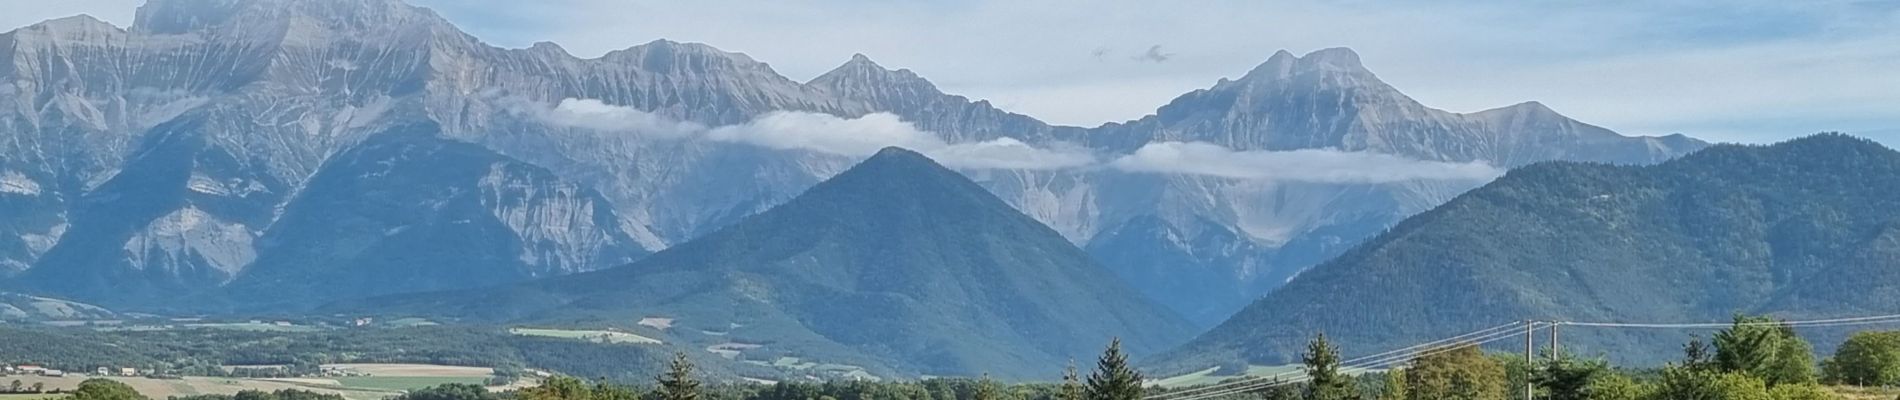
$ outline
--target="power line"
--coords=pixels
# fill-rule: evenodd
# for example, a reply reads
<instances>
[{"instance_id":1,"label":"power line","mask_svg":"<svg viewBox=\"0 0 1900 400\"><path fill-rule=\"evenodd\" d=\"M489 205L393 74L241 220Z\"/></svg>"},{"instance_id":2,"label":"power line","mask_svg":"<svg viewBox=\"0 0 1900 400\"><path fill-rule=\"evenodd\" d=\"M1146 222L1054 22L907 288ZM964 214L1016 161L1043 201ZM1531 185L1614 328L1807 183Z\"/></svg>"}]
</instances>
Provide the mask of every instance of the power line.
<instances>
[{"instance_id":1,"label":"power line","mask_svg":"<svg viewBox=\"0 0 1900 400\"><path fill-rule=\"evenodd\" d=\"M1590 327L1634 328L1679 329L1706 328L1725 328L1735 326L1840 326L1900 322L1900 314L1874 316L1810 320L1780 321L1739 322L1670 323L1637 323L1603 322L1559 321L1553 323L1562 325Z\"/></svg>"},{"instance_id":2,"label":"power line","mask_svg":"<svg viewBox=\"0 0 1900 400\"><path fill-rule=\"evenodd\" d=\"M1521 320L1504 324L1407 347L1375 354L1363 356L1341 362L1342 365L1357 363L1438 345L1453 341L1464 340L1479 336L1490 335L1502 330L1509 331L1518 326L1524 324ZM1225 387L1250 384L1260 381L1273 379L1292 374L1292 372L1283 372L1267 376L1255 377L1232 381L1159 395L1145 396L1143 400L1149 400L1195 392L1212 391Z\"/></svg>"},{"instance_id":3,"label":"power line","mask_svg":"<svg viewBox=\"0 0 1900 400\"><path fill-rule=\"evenodd\" d=\"M1414 358L1434 355L1456 350L1464 346L1477 346L1486 343L1515 337L1518 333L1512 332L1508 334L1497 335L1478 341L1470 342L1459 345L1440 347L1418 353L1408 357L1390 358L1382 361L1353 366L1343 366L1342 369L1368 370L1406 362ZM1312 377L1304 375L1281 381L1276 375L1273 381L1260 383L1241 387L1171 399L1172 400L1199 400L1266 389L1278 386L1300 383L1310 381Z\"/></svg>"},{"instance_id":4,"label":"power line","mask_svg":"<svg viewBox=\"0 0 1900 400\"><path fill-rule=\"evenodd\" d=\"M1413 353L1393 354L1422 346L1415 346L1383 353L1376 359L1354 363L1342 363L1341 369L1365 371L1406 362L1419 357L1426 357L1456 350L1465 346L1478 346L1495 341L1512 338L1524 334L1513 329L1483 334L1443 346L1433 347ZM1252 383L1242 386L1178 397L1182 392L1169 393L1148 398L1165 397L1171 400L1198 400L1265 389L1285 385L1305 382L1311 379L1302 372L1288 372L1244 381L1231 382L1223 385L1230 385L1234 383ZM1493 331L1502 328L1519 326L1524 323L1520 322L1473 332ZM1545 329L1550 324L1538 322L1534 322L1530 331ZM1472 335L1470 333L1456 337L1433 341L1439 343L1452 341L1457 338ZM1359 358L1367 359L1371 356Z\"/></svg>"}]
</instances>

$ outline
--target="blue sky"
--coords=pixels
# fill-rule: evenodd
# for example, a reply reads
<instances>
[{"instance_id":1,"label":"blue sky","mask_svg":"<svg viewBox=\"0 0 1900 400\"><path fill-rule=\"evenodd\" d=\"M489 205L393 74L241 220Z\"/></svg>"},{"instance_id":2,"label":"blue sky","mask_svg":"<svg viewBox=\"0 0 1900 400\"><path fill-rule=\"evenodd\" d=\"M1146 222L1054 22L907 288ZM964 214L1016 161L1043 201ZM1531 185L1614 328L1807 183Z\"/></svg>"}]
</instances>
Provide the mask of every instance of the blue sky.
<instances>
[{"instance_id":1,"label":"blue sky","mask_svg":"<svg viewBox=\"0 0 1900 400\"><path fill-rule=\"evenodd\" d=\"M795 80L809 79L861 52L888 67L913 69L949 92L990 100L999 106L1058 123L1089 126L1140 117L1175 96L1245 72L1280 48L1300 53L1327 47L1351 47L1386 81L1430 106L1466 113L1535 99L1575 118L1630 134L1656 135L1678 132L1717 141L1769 142L1820 131L1845 131L1900 146L1900 1L1576 1L1484 2L1440 0L1385 2L1347 0L1312 2L1197 0L1159 2L1132 0L957 1L727 0L669 1L629 0L409 0L438 10L464 29L496 45L520 48L541 40L559 43L576 55L591 56L660 38L704 43L754 56ZM138 0L0 0L0 25L13 26L84 12L121 25L129 23Z\"/></svg>"}]
</instances>

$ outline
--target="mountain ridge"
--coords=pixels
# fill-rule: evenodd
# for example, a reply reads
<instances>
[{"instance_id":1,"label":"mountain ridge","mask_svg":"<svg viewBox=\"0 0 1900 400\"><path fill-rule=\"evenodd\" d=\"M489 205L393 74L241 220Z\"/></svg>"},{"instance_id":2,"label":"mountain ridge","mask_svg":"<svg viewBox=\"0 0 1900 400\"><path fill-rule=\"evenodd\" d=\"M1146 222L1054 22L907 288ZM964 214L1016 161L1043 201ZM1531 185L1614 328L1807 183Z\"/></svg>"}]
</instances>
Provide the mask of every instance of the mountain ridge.
<instances>
[{"instance_id":1,"label":"mountain ridge","mask_svg":"<svg viewBox=\"0 0 1900 400\"><path fill-rule=\"evenodd\" d=\"M1886 195L1900 189L1900 153L1868 140L1837 134L1821 134L1770 145L1720 145L1653 166L1622 166L1597 163L1543 162L1516 169L1496 181L1415 217L1319 266L1258 301L1212 331L1154 361L1154 365L1169 369L1202 369L1206 364L1273 363L1292 359L1306 338L1318 332L1358 353L1377 352L1519 319L1668 323L1724 321L1734 313L1769 314L1785 318L1828 318L1887 311L1900 306L1889 297L1846 294L1839 288L1855 288L1863 293L1895 293L1900 286L1887 277L1900 253L1890 243L1900 235L1897 201ZM1623 332L1579 328L1565 331L1565 347L1581 354L1603 354L1622 362L1659 365L1690 332L1664 331ZM1841 330L1804 330L1824 347L1838 342Z\"/></svg>"}]
</instances>

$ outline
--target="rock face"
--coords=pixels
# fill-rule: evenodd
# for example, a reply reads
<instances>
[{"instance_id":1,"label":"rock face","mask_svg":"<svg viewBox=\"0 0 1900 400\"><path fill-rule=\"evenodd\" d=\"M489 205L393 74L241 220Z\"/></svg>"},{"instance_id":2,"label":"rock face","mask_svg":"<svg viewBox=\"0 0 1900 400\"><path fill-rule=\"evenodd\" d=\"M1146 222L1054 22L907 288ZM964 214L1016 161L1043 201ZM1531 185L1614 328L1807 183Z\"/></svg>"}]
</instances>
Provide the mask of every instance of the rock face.
<instances>
[{"instance_id":1,"label":"rock face","mask_svg":"<svg viewBox=\"0 0 1900 400\"><path fill-rule=\"evenodd\" d=\"M1165 370L1184 371L1243 362L1268 365L1294 361L1316 331L1352 354L1371 354L1519 320L1660 323L1726 321L1736 313L1769 314L1788 319L1818 319L1877 314L1900 307L1900 217L1900 154L1868 140L1824 133L1769 146L1718 145L1656 166L1629 166L1560 162L1527 166L1430 211L1415 216L1337 258L1320 265L1181 348L1149 362ZM1624 363L1656 365L1678 358L1680 343L1695 332L1588 328L1564 328L1564 347L1580 354L1602 354ZM1804 328L1803 334L1824 347L1836 342L1851 328Z\"/></svg>"},{"instance_id":2,"label":"rock face","mask_svg":"<svg viewBox=\"0 0 1900 400\"><path fill-rule=\"evenodd\" d=\"M632 265L504 287L366 300L345 308L359 313L424 314L524 323L587 323L633 330L645 318L669 319L668 341L686 341L695 348L725 344L755 360L765 352L788 352L834 364L865 354L874 363L897 365L904 375L970 375L987 372L1008 376L1054 376L1043 366L1092 355L1113 337L1122 337L1139 353L1157 351L1192 334L1188 321L1142 296L1094 263L1088 255L1049 228L1024 215L963 176L911 151L890 147L782 205L695 240L669 248Z\"/></svg>"},{"instance_id":3,"label":"rock face","mask_svg":"<svg viewBox=\"0 0 1900 400\"><path fill-rule=\"evenodd\" d=\"M277 260L272 251L310 251L272 241L293 229L291 212L321 172L399 122L431 121L440 128L430 137L480 148L535 172L518 176L576 196L544 196L522 191L523 210L578 216L581 202L618 222L554 218L528 211L500 219L522 247L491 254L489 260L522 259L522 277L602 269L640 251L624 250L626 238L648 252L690 240L781 203L864 157L704 140L666 134L668 130L743 124L773 112L815 113L848 118L888 112L952 145L1009 139L1033 146L1075 148L1107 160L1162 141L1206 142L1237 151L1322 150L1375 153L1427 161L1480 162L1505 167L1555 159L1630 163L1658 162L1704 145L1688 137L1626 137L1564 117L1533 103L1465 115L1426 108L1376 79L1348 49L1323 50L1300 58L1283 52L1238 79L1184 95L1147 118L1093 128L1053 126L942 91L912 72L886 69L861 56L810 82L792 82L750 57L698 44L656 41L587 60L571 56L552 43L519 50L487 46L429 11L392 0L151 0L125 30L83 16L54 20L0 35L0 205L0 274L17 275L25 288L116 306L138 307L181 293L216 291ZM1144 292L1202 324L1211 324L1299 272L1398 221L1483 182L1471 179L1336 183L1120 171L1113 168L967 170L969 176L1011 205L1085 248ZM560 120L553 107L569 100L639 111L640 129ZM475 283L419 278L390 291ZM450 263L453 258L420 258L405 265ZM425 254L455 255L454 249L438 248ZM449 198L413 192L414 199Z\"/></svg>"},{"instance_id":4,"label":"rock face","mask_svg":"<svg viewBox=\"0 0 1900 400\"><path fill-rule=\"evenodd\" d=\"M239 299L252 299L252 308L264 299L289 304L316 303L414 291L494 285L630 262L646 252L619 225L623 222L598 192L560 179L544 169L500 156L479 146L439 138L433 123L396 125L331 158L285 208L282 216L260 239L259 258L228 289Z\"/></svg>"}]
</instances>

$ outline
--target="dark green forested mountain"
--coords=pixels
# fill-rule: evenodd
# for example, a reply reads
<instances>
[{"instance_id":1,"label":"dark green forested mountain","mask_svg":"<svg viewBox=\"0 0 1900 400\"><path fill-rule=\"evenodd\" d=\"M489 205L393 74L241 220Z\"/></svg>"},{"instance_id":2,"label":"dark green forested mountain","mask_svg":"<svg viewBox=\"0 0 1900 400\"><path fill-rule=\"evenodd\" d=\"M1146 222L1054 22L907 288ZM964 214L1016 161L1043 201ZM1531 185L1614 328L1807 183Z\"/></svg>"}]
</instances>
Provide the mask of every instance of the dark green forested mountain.
<instances>
[{"instance_id":1,"label":"dark green forested mountain","mask_svg":"<svg viewBox=\"0 0 1900 400\"><path fill-rule=\"evenodd\" d=\"M1822 317L1888 314L1900 311L1900 154L1870 141L1838 134L1823 134L1767 146L1722 145L1659 165L1642 167L1560 162L1531 165L1400 224L1380 236L1299 277L1187 345L1162 356L1156 366L1195 368L1223 362L1281 363L1296 359L1301 346L1312 334L1323 331L1353 355L1374 353L1514 320L1535 319L1684 322L1725 321L1734 313L1765 313L1788 317ZM1577 327L1564 331L1565 347L1589 354L1604 353L1624 362L1657 362L1677 356L1675 349L1692 332L1615 330ZM1832 338L1816 341L1823 346L1838 342Z\"/></svg>"},{"instance_id":2,"label":"dark green forested mountain","mask_svg":"<svg viewBox=\"0 0 1900 400\"><path fill-rule=\"evenodd\" d=\"M882 363L907 373L972 375L983 372L1013 377L1054 376L1069 359L1089 359L1115 335L1135 351L1155 351L1178 343L1192 334L1182 318L1143 298L1054 231L1021 214L964 177L914 152L891 147L782 205L697 240L673 247L627 266L494 289L403 296L335 306L340 310L421 314L524 323L638 328L635 321L671 320L659 335L676 345L736 351L733 358L769 362L778 356L792 355L823 363Z\"/></svg>"}]
</instances>

